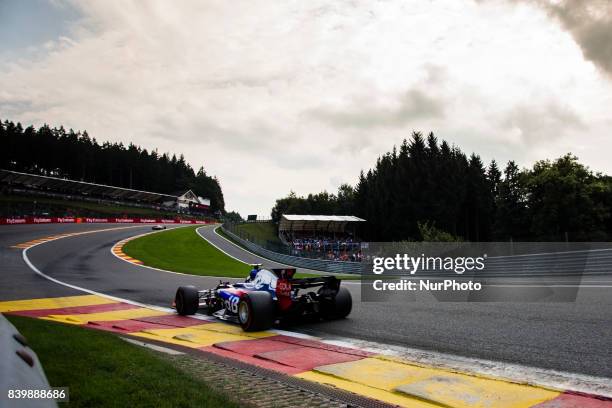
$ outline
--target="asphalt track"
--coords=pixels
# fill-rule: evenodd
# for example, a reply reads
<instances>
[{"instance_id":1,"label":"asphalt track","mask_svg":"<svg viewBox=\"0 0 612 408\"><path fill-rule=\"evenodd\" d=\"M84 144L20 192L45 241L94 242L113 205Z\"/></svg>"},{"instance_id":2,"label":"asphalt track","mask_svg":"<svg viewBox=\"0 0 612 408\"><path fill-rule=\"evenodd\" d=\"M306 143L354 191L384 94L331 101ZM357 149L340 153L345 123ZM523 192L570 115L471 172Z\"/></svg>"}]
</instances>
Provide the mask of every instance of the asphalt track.
<instances>
[{"instance_id":1,"label":"asphalt track","mask_svg":"<svg viewBox=\"0 0 612 408\"><path fill-rule=\"evenodd\" d=\"M291 329L315 335L320 334L345 337L497 361L502 361L569 372L612 378L612 277L600 277L581 288L574 303L447 303L424 299L402 304L361 302L359 283L346 283L354 298L353 312L348 319L342 321L302 324ZM150 231L150 226L138 226L70 237L48 242L28 250L28 258L42 272L60 281L99 292L152 305L168 306L178 285L188 284L205 287L217 284L218 278L172 274L130 264L115 257L110 250L113 244L128 237ZM56 225L21 225L0 227L0 300L7 300L72 295L80 292L46 280L33 272L22 259L22 251L9 246L48 235L125 226L108 224ZM200 228L202 235L233 256L248 262L258 261L253 256L214 234L211 227Z\"/></svg>"}]
</instances>

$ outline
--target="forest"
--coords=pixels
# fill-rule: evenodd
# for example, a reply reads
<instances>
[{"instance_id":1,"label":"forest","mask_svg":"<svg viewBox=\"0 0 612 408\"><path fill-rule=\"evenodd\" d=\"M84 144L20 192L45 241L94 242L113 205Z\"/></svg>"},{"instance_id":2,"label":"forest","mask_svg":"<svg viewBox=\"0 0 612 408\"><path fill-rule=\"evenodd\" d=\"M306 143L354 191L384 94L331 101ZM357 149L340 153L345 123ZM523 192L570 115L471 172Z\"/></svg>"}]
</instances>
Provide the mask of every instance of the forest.
<instances>
[{"instance_id":1,"label":"forest","mask_svg":"<svg viewBox=\"0 0 612 408\"><path fill-rule=\"evenodd\" d=\"M282 214L356 215L367 220L360 227L361 238L370 241L431 240L500 241L606 241L612 239L612 177L592 172L570 153L554 160L540 160L530 168L521 169L514 161L509 161L502 170L495 161L485 165L477 154L466 155L458 147L449 145L446 141L439 142L432 132L426 137L415 131L409 140L404 140L400 147L379 157L374 168L360 174L356 187L346 184L341 185L336 193L323 192L301 197L292 192L287 196L277 200L271 214L273 221L277 221Z\"/></svg>"},{"instance_id":2,"label":"forest","mask_svg":"<svg viewBox=\"0 0 612 408\"><path fill-rule=\"evenodd\" d=\"M9 170L64 178L121 187L169 194L182 193L191 188L199 196L210 198L212 211L224 211L224 199L220 184L216 177L207 175L203 167L196 172L185 160L183 156L170 155L166 153L160 154L155 150L148 150L130 143L127 147L120 143L105 142L100 144L85 131L66 130L62 127L54 128L44 125L37 129L31 126L25 128L19 123L0 120L0 168Z\"/></svg>"}]
</instances>

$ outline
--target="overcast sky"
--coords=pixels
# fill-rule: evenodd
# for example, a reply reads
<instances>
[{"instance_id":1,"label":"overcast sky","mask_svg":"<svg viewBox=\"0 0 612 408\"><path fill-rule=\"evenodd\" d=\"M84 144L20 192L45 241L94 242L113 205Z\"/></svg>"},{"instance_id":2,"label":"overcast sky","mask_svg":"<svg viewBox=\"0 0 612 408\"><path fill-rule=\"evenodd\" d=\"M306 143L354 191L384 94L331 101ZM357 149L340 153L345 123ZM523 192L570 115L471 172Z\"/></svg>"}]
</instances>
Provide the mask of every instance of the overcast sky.
<instances>
[{"instance_id":1,"label":"overcast sky","mask_svg":"<svg viewBox=\"0 0 612 408\"><path fill-rule=\"evenodd\" d=\"M316 1L80 1L0 0L0 117L38 126L44 123L87 131L99 140L119 141L184 155L195 169L202 165L221 182L228 210L268 216L275 199L293 190L299 194L336 189L341 182L355 183L360 170L371 168L378 157L416 130L433 133L468 152L475 151L486 161L515 159L521 166L530 166L537 159L554 158L571 151L594 170L612 173L612 2L605 0L578 0Z\"/></svg>"}]
</instances>

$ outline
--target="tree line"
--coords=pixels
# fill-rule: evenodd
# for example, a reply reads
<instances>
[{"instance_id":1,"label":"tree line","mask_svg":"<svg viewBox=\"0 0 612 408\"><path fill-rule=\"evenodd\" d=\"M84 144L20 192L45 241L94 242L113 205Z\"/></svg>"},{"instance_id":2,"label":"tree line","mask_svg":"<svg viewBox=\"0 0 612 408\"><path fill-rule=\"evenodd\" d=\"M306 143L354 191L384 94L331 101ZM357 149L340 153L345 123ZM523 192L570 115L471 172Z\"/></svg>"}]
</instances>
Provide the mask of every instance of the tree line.
<instances>
[{"instance_id":1,"label":"tree line","mask_svg":"<svg viewBox=\"0 0 612 408\"><path fill-rule=\"evenodd\" d=\"M502 171L494 160L486 166L474 152L468 156L457 147L449 145L446 141L439 142L432 132L426 137L415 131L409 140L404 140L400 147L379 157L374 168L361 173L356 186L341 185L336 195L324 192L301 197L292 192L286 197L277 200L271 214L274 222L283 214L357 215L367 221L358 227L362 238L371 241L393 241L431 239L437 237L471 241L520 240L557 241L561 240L582 241L608 240L612 238L612 177L592 172L570 153L553 161L537 161L532 168L520 169L514 161L509 161Z\"/></svg>"},{"instance_id":2,"label":"tree line","mask_svg":"<svg viewBox=\"0 0 612 408\"><path fill-rule=\"evenodd\" d=\"M182 193L191 188L200 197L211 198L211 210L224 212L224 199L220 184L216 177L207 175L203 167L196 172L185 160L183 156L170 155L166 153L160 154L155 150L148 150L130 143L127 147L120 143L105 142L100 144L85 131L66 130L62 127L52 128L45 124L37 129L31 126L25 128L19 123L0 120L0 168L28 173L57 177L108 185L167 194Z\"/></svg>"}]
</instances>

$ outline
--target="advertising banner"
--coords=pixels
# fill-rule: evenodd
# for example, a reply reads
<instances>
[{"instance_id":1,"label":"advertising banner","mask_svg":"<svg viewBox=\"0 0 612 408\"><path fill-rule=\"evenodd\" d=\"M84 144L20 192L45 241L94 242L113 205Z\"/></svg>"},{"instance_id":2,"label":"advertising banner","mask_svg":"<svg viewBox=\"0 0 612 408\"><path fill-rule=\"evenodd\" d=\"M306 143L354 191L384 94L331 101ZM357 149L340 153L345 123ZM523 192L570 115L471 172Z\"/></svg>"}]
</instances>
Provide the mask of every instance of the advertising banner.
<instances>
[{"instance_id":1,"label":"advertising banner","mask_svg":"<svg viewBox=\"0 0 612 408\"><path fill-rule=\"evenodd\" d=\"M70 217L16 217L12 218L0 218L0 225L38 224L67 223L109 223L132 224L193 224L202 225L210 223L210 221L196 220L170 219L135 218L92 218Z\"/></svg>"}]
</instances>

